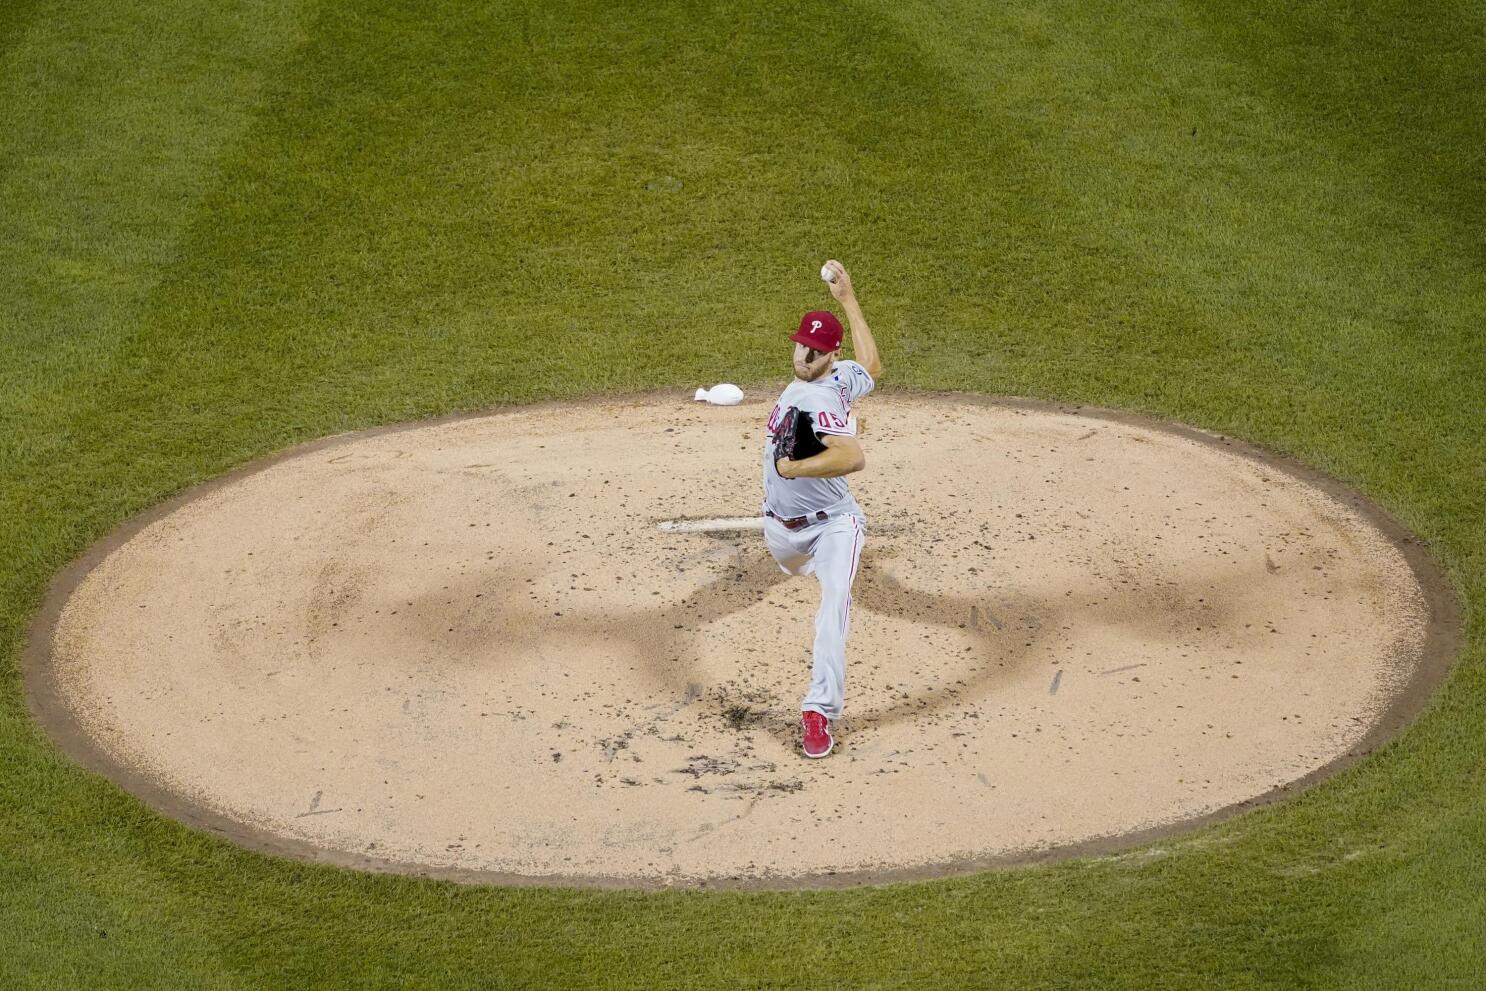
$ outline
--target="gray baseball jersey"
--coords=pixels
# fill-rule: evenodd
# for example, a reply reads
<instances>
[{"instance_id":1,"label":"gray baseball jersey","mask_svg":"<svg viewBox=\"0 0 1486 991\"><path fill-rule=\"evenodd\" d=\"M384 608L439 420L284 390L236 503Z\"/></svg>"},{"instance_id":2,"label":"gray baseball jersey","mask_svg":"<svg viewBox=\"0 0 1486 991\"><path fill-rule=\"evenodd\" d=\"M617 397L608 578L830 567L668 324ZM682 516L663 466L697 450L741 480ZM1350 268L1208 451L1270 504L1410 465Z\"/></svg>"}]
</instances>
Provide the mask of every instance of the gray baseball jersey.
<instances>
[{"instance_id":1,"label":"gray baseball jersey","mask_svg":"<svg viewBox=\"0 0 1486 991\"><path fill-rule=\"evenodd\" d=\"M810 413L816 435L855 436L856 427L851 415L852 402L871 392L875 383L864 367L855 361L836 361L831 372L812 382L797 379L785 388L772 410L767 426L763 462L764 507L785 518L803 516L823 510L832 515L842 512L861 512L843 477L783 479L775 470L774 435L786 411L793 406Z\"/></svg>"}]
</instances>

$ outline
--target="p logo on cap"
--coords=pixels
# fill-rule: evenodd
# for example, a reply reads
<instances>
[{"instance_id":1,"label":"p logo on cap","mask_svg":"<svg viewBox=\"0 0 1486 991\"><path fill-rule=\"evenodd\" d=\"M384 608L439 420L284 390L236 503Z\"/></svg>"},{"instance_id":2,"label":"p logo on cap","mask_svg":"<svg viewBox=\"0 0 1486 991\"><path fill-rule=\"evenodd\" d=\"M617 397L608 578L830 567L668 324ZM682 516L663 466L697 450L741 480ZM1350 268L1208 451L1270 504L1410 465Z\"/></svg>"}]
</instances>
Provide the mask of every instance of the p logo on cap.
<instances>
[{"instance_id":1,"label":"p logo on cap","mask_svg":"<svg viewBox=\"0 0 1486 991\"><path fill-rule=\"evenodd\" d=\"M788 339L820 352L829 352L837 350L841 344L843 336L843 327L835 315L828 311L810 311L803 315L797 332Z\"/></svg>"}]
</instances>

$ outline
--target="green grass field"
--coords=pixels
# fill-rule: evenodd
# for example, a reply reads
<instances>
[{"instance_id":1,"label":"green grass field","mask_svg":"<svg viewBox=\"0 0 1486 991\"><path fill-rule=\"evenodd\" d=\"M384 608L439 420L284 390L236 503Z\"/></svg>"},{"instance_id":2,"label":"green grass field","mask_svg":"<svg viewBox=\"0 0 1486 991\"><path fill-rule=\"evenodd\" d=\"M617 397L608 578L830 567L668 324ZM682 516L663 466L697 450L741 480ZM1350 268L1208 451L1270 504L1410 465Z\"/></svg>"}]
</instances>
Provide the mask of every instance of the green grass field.
<instances>
[{"instance_id":1,"label":"green grass field","mask_svg":"<svg viewBox=\"0 0 1486 991\"><path fill-rule=\"evenodd\" d=\"M0 5L0 988L552 988L556 987L1433 988L1486 986L1486 640L1475 617L1486 582L1486 8L1466 3L970 3L630 4L246 0L4 0ZM53 574L123 519L176 491L296 442L357 427L530 400L788 377L784 333L825 296L815 271L826 256L850 265L893 385L1048 398L1126 408L1234 434L1327 470L1387 507L1433 546L1465 609L1468 641L1446 686L1413 728L1368 761L1294 800L1125 856L868 890L791 893L646 893L480 888L340 871L255 855L168 821L61 756L29 717L17 664L29 623Z\"/></svg>"}]
</instances>

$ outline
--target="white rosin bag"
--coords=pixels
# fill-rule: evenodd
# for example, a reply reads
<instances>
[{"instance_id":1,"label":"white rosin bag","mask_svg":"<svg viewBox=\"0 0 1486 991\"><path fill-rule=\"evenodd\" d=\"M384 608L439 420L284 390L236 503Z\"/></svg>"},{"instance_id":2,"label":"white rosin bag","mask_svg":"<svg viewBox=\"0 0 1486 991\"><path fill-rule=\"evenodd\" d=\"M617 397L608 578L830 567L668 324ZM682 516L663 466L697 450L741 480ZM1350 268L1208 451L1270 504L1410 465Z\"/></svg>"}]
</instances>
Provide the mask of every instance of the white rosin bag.
<instances>
[{"instance_id":1,"label":"white rosin bag","mask_svg":"<svg viewBox=\"0 0 1486 991\"><path fill-rule=\"evenodd\" d=\"M712 405L729 406L738 404L743 398L743 391L735 385L727 383L721 383L709 389L698 388L694 397L694 401L704 401Z\"/></svg>"}]
</instances>

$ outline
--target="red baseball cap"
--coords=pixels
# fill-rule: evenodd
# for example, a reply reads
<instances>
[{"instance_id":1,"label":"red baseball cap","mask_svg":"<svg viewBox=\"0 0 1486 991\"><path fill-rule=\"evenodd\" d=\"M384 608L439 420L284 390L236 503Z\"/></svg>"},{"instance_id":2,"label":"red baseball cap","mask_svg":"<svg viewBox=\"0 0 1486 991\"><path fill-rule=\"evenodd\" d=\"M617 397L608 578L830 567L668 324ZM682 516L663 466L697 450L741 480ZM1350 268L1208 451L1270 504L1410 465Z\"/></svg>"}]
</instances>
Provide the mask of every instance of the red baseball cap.
<instances>
[{"instance_id":1,"label":"red baseball cap","mask_svg":"<svg viewBox=\"0 0 1486 991\"><path fill-rule=\"evenodd\" d=\"M797 332L788 339L823 353L835 351L840 347L843 336L843 327L835 315L828 311L810 311L803 315Z\"/></svg>"}]
</instances>

